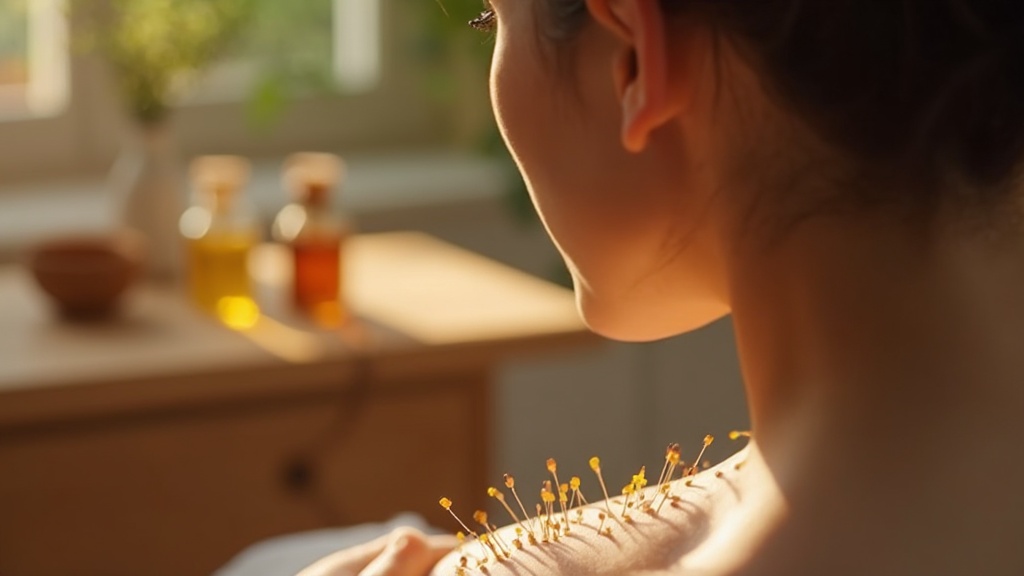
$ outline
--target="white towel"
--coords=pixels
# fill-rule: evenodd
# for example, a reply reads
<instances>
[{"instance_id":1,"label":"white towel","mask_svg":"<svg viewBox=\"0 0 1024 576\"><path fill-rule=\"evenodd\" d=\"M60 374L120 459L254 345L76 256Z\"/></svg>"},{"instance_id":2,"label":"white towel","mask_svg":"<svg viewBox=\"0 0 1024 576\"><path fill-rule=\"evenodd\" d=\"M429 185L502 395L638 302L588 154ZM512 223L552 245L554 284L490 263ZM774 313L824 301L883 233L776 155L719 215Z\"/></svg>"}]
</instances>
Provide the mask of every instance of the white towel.
<instances>
[{"instance_id":1,"label":"white towel","mask_svg":"<svg viewBox=\"0 0 1024 576\"><path fill-rule=\"evenodd\" d=\"M325 529L279 536L253 544L236 556L226 565L215 572L213 576L293 576L317 560L339 550L367 542L387 533L396 528L404 526L414 527L426 533L440 533L437 529L430 527L419 515L404 512L383 523L357 525L352 527Z\"/></svg>"}]
</instances>

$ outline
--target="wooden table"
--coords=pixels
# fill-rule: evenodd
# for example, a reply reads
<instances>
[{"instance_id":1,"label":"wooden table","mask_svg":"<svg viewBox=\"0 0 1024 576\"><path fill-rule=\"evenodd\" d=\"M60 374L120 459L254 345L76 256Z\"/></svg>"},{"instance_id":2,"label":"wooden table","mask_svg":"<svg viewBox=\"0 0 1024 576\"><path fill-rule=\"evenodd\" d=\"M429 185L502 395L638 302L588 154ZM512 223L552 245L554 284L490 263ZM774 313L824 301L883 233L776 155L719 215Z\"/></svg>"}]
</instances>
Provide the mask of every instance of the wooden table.
<instances>
[{"instance_id":1,"label":"wooden table","mask_svg":"<svg viewBox=\"0 0 1024 576\"><path fill-rule=\"evenodd\" d=\"M395 233L357 237L348 245L349 299L362 321L337 331L312 330L280 319L265 318L249 331L230 331L193 310L176 290L140 287L131 295L121 320L105 324L76 326L59 323L21 268L0 269L0 576L205 576L246 545L275 534L383 519L402 509L419 512L435 523L447 521L436 500L445 494L467 513L484 505L492 430L489 382L497 362L512 355L552 350L594 342L579 322L570 292L421 234ZM262 249L254 271L266 295L280 295L287 280L286 258L272 246Z\"/></svg>"}]
</instances>

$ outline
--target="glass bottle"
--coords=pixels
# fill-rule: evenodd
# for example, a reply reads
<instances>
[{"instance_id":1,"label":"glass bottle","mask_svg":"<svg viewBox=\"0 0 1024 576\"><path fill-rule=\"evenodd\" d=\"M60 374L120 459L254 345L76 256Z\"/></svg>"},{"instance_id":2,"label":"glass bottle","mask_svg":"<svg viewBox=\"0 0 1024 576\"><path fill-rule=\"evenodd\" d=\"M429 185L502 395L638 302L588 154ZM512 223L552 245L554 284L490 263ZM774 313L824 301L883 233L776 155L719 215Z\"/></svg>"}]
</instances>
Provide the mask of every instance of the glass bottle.
<instances>
[{"instance_id":1,"label":"glass bottle","mask_svg":"<svg viewBox=\"0 0 1024 576\"><path fill-rule=\"evenodd\" d=\"M330 327L341 325L349 318L349 311L343 297L344 264L343 260L344 244L352 229L349 219L332 209L332 197L344 179L345 165L339 156L325 153L299 153L289 157L284 164L283 185L293 201L279 212L273 226L273 233L276 240L290 247L294 266L292 297L295 308L318 324Z\"/></svg>"},{"instance_id":2,"label":"glass bottle","mask_svg":"<svg viewBox=\"0 0 1024 576\"><path fill-rule=\"evenodd\" d=\"M260 240L258 222L245 205L241 196L250 174L250 161L236 156L201 156L192 161L190 173L193 187L193 205L185 211L179 222L179 229L186 242L188 282L190 295L197 306L220 319L230 327L241 329L253 326L258 318L258 308L254 300L248 261L251 250Z\"/></svg>"}]
</instances>

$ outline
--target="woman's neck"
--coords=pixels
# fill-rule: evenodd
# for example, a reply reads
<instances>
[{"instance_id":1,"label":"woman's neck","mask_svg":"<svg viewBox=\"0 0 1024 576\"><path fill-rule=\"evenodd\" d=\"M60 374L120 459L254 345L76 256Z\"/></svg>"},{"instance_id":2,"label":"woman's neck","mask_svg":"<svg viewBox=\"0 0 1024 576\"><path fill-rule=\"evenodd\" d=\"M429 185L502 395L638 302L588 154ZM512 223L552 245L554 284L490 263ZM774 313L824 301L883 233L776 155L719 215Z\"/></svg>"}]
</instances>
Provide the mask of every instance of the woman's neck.
<instances>
[{"instance_id":1,"label":"woman's neck","mask_svg":"<svg viewBox=\"0 0 1024 576\"><path fill-rule=\"evenodd\" d=\"M946 232L924 239L911 233L904 223L824 217L804 222L773 248L738 251L731 294L738 342L759 455L787 510L777 521L801 526L807 538L822 515L831 514L829 543L842 540L834 525L836 516L845 517L850 539L860 538L870 522L884 523L874 531L897 538L915 529L938 537L955 528L952 521L928 524L927 516L946 506L958 506L952 499L974 468L985 473L990 491L969 491L970 500L947 519L998 526L996 500L1024 481L1024 467L1013 455L1020 452L1016 432L1024 414L1024 244L1016 234L980 236ZM877 516L899 509L906 527Z\"/></svg>"}]
</instances>

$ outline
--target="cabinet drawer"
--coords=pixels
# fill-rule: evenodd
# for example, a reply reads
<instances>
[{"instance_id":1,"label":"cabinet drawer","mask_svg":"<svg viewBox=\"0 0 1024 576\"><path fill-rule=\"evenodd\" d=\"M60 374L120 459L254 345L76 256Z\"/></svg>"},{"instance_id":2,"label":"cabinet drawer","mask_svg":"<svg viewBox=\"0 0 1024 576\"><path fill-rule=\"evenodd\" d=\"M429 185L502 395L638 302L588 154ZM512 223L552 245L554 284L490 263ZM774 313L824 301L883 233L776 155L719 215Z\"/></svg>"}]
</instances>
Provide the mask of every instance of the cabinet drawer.
<instances>
[{"instance_id":1,"label":"cabinet drawer","mask_svg":"<svg viewBox=\"0 0 1024 576\"><path fill-rule=\"evenodd\" d=\"M282 533L384 519L401 510L418 511L436 524L446 520L436 502L442 494L466 503L467 510L482 505L488 441L486 377L475 373L392 386L357 397L307 396L249 405L204 406L172 413L139 415L112 421L77 422L45 428L0 431L0 574L7 576L205 576L250 542Z\"/></svg>"}]
</instances>

